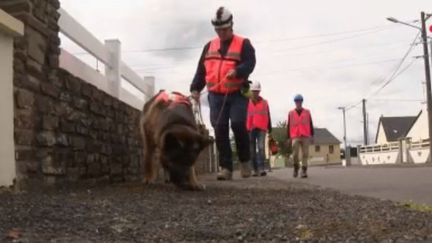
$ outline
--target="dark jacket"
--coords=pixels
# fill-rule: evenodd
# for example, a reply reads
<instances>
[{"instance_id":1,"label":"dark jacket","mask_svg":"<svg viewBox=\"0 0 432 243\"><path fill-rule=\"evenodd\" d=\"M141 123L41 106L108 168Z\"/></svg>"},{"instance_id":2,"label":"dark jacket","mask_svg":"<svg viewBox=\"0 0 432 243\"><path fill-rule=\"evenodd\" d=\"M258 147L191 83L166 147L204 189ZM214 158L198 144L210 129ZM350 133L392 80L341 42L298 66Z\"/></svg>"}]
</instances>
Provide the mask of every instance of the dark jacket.
<instances>
[{"instance_id":1,"label":"dark jacket","mask_svg":"<svg viewBox=\"0 0 432 243\"><path fill-rule=\"evenodd\" d=\"M236 70L237 74L237 78L241 78L245 80L248 80L249 75L253 72L256 62L255 54L255 50L251 43L248 39L245 39L242 49L241 56L241 62L237 65ZM190 87L190 91L196 91L201 92L204 88L206 84L205 75L206 77L206 72L204 63L206 54L210 46L210 42L205 45L200 58L196 72L194 78ZM226 41L221 43L221 47L220 52L222 56L225 56L227 52L232 39Z\"/></svg>"}]
</instances>

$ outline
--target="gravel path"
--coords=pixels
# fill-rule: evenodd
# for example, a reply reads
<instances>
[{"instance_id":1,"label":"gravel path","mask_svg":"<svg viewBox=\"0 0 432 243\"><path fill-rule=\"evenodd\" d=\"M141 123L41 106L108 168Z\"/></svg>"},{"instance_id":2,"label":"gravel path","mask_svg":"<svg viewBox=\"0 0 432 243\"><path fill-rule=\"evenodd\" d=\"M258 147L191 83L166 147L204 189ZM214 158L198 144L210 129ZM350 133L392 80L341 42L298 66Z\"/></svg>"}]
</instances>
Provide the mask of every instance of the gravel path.
<instances>
[{"instance_id":1,"label":"gravel path","mask_svg":"<svg viewBox=\"0 0 432 243\"><path fill-rule=\"evenodd\" d=\"M432 213L422 213L398 206L391 202L357 196L349 196L333 191L315 188L304 184L288 183L270 177L235 180L231 182L215 182L212 177L204 180L208 190L202 192L186 192L180 191L169 185L157 185L145 186L134 184L113 185L105 187L59 190L42 193L24 193L18 194L0 193L0 242L243 242L279 242L283 241L330 242L338 241L347 242L432 242Z\"/></svg>"}]
</instances>

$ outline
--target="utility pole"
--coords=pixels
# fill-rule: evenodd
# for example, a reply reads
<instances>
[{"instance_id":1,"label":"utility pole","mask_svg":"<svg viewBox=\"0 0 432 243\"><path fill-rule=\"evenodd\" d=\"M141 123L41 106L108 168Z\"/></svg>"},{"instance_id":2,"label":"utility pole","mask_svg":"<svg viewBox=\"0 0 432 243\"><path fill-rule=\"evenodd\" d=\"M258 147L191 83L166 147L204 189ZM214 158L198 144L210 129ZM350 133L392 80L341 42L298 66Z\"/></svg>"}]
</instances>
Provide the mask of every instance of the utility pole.
<instances>
[{"instance_id":1,"label":"utility pole","mask_svg":"<svg viewBox=\"0 0 432 243\"><path fill-rule=\"evenodd\" d=\"M431 79L430 68L429 59L428 42L427 37L426 20L426 16L424 12L421 12L421 20L422 26L421 30L422 34L422 38L424 54L425 73L426 81L427 104L428 115L428 119L429 141L429 163L432 163L432 108L432 104L431 83Z\"/></svg>"},{"instance_id":2,"label":"utility pole","mask_svg":"<svg viewBox=\"0 0 432 243\"><path fill-rule=\"evenodd\" d=\"M343 121L344 135L343 137L344 143L345 157L346 165L349 165L349 158L350 154L347 147L347 143L346 126L346 107L338 107L338 109L342 110L343 114Z\"/></svg>"},{"instance_id":3,"label":"utility pole","mask_svg":"<svg viewBox=\"0 0 432 243\"><path fill-rule=\"evenodd\" d=\"M367 124L367 119L366 115L367 117L366 108L366 99L364 99L362 100L363 120L363 124L364 140L364 145L368 145L368 141Z\"/></svg>"},{"instance_id":4,"label":"utility pole","mask_svg":"<svg viewBox=\"0 0 432 243\"><path fill-rule=\"evenodd\" d=\"M346 134L346 118L345 114L346 110L346 107L338 107L339 110L342 110L343 117L344 127L344 138L343 136L344 144L345 154L345 158L346 160L347 150Z\"/></svg>"}]
</instances>

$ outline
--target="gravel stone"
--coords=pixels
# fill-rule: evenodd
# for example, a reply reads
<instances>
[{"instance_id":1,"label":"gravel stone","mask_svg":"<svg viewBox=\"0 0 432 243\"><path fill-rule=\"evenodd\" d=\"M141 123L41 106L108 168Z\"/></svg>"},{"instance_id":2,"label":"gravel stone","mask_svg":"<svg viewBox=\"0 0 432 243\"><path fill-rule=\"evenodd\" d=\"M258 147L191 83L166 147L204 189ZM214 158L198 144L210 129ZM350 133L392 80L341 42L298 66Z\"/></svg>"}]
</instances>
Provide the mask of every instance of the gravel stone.
<instances>
[{"instance_id":1,"label":"gravel stone","mask_svg":"<svg viewBox=\"0 0 432 243\"><path fill-rule=\"evenodd\" d=\"M46 189L41 192L32 192L18 193L4 192L0 193L0 242L12 241L7 236L10 231L19 228L20 238L14 242L427 242L432 240L432 214L410 210L392 202L357 196L349 196L335 191L317 188L303 184L286 183L270 177L262 178L241 179L225 182L216 182L212 176L200 179L207 187L206 191L198 192L182 191L169 184L142 185L138 184L114 184L105 186Z\"/></svg>"}]
</instances>

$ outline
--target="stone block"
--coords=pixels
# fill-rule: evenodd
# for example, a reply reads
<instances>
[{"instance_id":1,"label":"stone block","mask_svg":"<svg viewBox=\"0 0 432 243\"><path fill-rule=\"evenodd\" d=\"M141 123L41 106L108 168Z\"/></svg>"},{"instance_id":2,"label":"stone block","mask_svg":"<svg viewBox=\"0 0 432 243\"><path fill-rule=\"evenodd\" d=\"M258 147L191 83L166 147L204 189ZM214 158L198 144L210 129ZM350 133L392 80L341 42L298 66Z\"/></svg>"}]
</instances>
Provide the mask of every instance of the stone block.
<instances>
[{"instance_id":1,"label":"stone block","mask_svg":"<svg viewBox=\"0 0 432 243\"><path fill-rule=\"evenodd\" d=\"M28 161L34 159L35 159L35 152L32 148L28 148L28 147L26 148L16 148L15 155L15 159L18 161Z\"/></svg>"},{"instance_id":2,"label":"stone block","mask_svg":"<svg viewBox=\"0 0 432 243\"><path fill-rule=\"evenodd\" d=\"M35 94L27 90L22 89L18 89L15 93L16 99L16 104L18 108L27 109L29 109L33 107L35 102Z\"/></svg>"},{"instance_id":3,"label":"stone block","mask_svg":"<svg viewBox=\"0 0 432 243\"><path fill-rule=\"evenodd\" d=\"M45 131L41 132L37 135L36 140L38 144L38 145L45 146L49 146L47 147L53 146L55 145L57 141L55 133L51 131Z\"/></svg>"},{"instance_id":4,"label":"stone block","mask_svg":"<svg viewBox=\"0 0 432 243\"><path fill-rule=\"evenodd\" d=\"M53 99L49 97L45 96L38 96L38 97L36 101L36 106L38 111L45 114L51 114L55 113L55 108Z\"/></svg>"},{"instance_id":5,"label":"stone block","mask_svg":"<svg viewBox=\"0 0 432 243\"><path fill-rule=\"evenodd\" d=\"M53 156L51 155L47 155L47 156L41 159L42 171L43 174L48 175L64 175L66 172L66 162L63 160L54 160Z\"/></svg>"},{"instance_id":6,"label":"stone block","mask_svg":"<svg viewBox=\"0 0 432 243\"><path fill-rule=\"evenodd\" d=\"M28 110L16 109L14 115L14 122L15 128L22 129L33 129L38 127L38 122L37 118L33 113L33 112Z\"/></svg>"},{"instance_id":7,"label":"stone block","mask_svg":"<svg viewBox=\"0 0 432 243\"><path fill-rule=\"evenodd\" d=\"M31 59L29 59L27 58L26 62L27 74L28 74L39 80L44 80L45 78L44 70L43 69L43 65Z\"/></svg>"},{"instance_id":8,"label":"stone block","mask_svg":"<svg viewBox=\"0 0 432 243\"><path fill-rule=\"evenodd\" d=\"M64 102L57 102L55 106L55 114L58 116L63 118L63 117L67 118L74 110L73 109L68 103Z\"/></svg>"},{"instance_id":9,"label":"stone block","mask_svg":"<svg viewBox=\"0 0 432 243\"><path fill-rule=\"evenodd\" d=\"M53 130L58 128L59 126L59 118L51 115L44 115L42 118L42 128L45 130Z\"/></svg>"},{"instance_id":10,"label":"stone block","mask_svg":"<svg viewBox=\"0 0 432 243\"><path fill-rule=\"evenodd\" d=\"M76 132L77 134L86 136L89 135L89 130L88 128L83 126L83 125L78 124L77 126L76 124Z\"/></svg>"},{"instance_id":11,"label":"stone block","mask_svg":"<svg viewBox=\"0 0 432 243\"><path fill-rule=\"evenodd\" d=\"M14 76L14 84L15 88L21 88L29 90L29 91L38 92L40 91L40 84L41 82L37 79L31 76L20 73L15 73Z\"/></svg>"},{"instance_id":12,"label":"stone block","mask_svg":"<svg viewBox=\"0 0 432 243\"><path fill-rule=\"evenodd\" d=\"M72 147L76 150L84 150L86 147L86 142L85 138L76 136L72 137L71 138L71 143Z\"/></svg>"},{"instance_id":13,"label":"stone block","mask_svg":"<svg viewBox=\"0 0 432 243\"><path fill-rule=\"evenodd\" d=\"M40 33L27 25L25 28L25 38L27 38L27 44L28 44L27 48L29 56L30 57L37 62L43 65L45 64L45 60L47 47L47 39Z\"/></svg>"},{"instance_id":14,"label":"stone block","mask_svg":"<svg viewBox=\"0 0 432 243\"><path fill-rule=\"evenodd\" d=\"M35 135L34 131L31 130L15 129L14 133L15 141L15 145L27 145L29 146L34 144L35 139Z\"/></svg>"},{"instance_id":15,"label":"stone block","mask_svg":"<svg viewBox=\"0 0 432 243\"><path fill-rule=\"evenodd\" d=\"M58 98L60 95L60 89L56 86L52 84L47 82L43 82L42 84L41 82L41 89L42 93L49 96L53 98Z\"/></svg>"},{"instance_id":16,"label":"stone block","mask_svg":"<svg viewBox=\"0 0 432 243\"><path fill-rule=\"evenodd\" d=\"M87 170L87 176L90 177L96 177L102 175L102 173L100 163L90 163L89 165L88 163Z\"/></svg>"},{"instance_id":17,"label":"stone block","mask_svg":"<svg viewBox=\"0 0 432 243\"><path fill-rule=\"evenodd\" d=\"M84 81L79 80L79 79L72 76L69 76L65 81L66 88L71 91L71 92L75 94L79 94L81 90L81 83Z\"/></svg>"},{"instance_id":18,"label":"stone block","mask_svg":"<svg viewBox=\"0 0 432 243\"><path fill-rule=\"evenodd\" d=\"M56 140L57 140L57 144L60 146L64 147L68 147L70 143L69 142L68 136L65 134L58 134Z\"/></svg>"},{"instance_id":19,"label":"stone block","mask_svg":"<svg viewBox=\"0 0 432 243\"><path fill-rule=\"evenodd\" d=\"M59 98L60 100L68 103L72 101L72 98L70 93L68 92L61 92Z\"/></svg>"},{"instance_id":20,"label":"stone block","mask_svg":"<svg viewBox=\"0 0 432 243\"><path fill-rule=\"evenodd\" d=\"M84 98L74 97L73 100L73 106L78 109L83 110L87 110L88 108L88 104L87 100L83 99Z\"/></svg>"}]
</instances>

